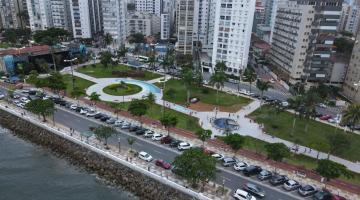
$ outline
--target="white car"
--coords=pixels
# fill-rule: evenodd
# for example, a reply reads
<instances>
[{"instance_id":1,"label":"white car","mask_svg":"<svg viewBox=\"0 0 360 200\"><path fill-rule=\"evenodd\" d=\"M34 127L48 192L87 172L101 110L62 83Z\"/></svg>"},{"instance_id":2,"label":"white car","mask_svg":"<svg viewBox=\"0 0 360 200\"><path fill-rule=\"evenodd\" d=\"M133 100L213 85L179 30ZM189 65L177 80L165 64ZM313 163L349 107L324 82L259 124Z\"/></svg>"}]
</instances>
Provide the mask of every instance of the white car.
<instances>
[{"instance_id":1,"label":"white car","mask_svg":"<svg viewBox=\"0 0 360 200\"><path fill-rule=\"evenodd\" d=\"M156 141L160 141L164 136L162 134L156 133L154 135L153 133L152 140Z\"/></svg>"},{"instance_id":2,"label":"white car","mask_svg":"<svg viewBox=\"0 0 360 200\"><path fill-rule=\"evenodd\" d=\"M51 98L51 96L47 95L46 95L41 99L46 100L47 100Z\"/></svg>"},{"instance_id":3,"label":"white car","mask_svg":"<svg viewBox=\"0 0 360 200\"><path fill-rule=\"evenodd\" d=\"M76 110L77 109L77 105L73 104L70 106L71 111L72 110Z\"/></svg>"},{"instance_id":4,"label":"white car","mask_svg":"<svg viewBox=\"0 0 360 200\"><path fill-rule=\"evenodd\" d=\"M26 103L30 102L30 100L26 97L22 97L20 100L21 102Z\"/></svg>"},{"instance_id":5,"label":"white car","mask_svg":"<svg viewBox=\"0 0 360 200\"><path fill-rule=\"evenodd\" d=\"M322 108L326 108L327 107L324 103L320 103L318 106Z\"/></svg>"},{"instance_id":6,"label":"white car","mask_svg":"<svg viewBox=\"0 0 360 200\"><path fill-rule=\"evenodd\" d=\"M114 122L114 126L118 126L119 127L120 125L121 127L124 122L123 120L117 120Z\"/></svg>"},{"instance_id":7,"label":"white car","mask_svg":"<svg viewBox=\"0 0 360 200\"><path fill-rule=\"evenodd\" d=\"M301 185L299 184L300 183L294 180L289 180L285 182L283 186L284 189L288 191L290 191L298 189Z\"/></svg>"},{"instance_id":8,"label":"white car","mask_svg":"<svg viewBox=\"0 0 360 200\"><path fill-rule=\"evenodd\" d=\"M272 77L269 81L271 83L275 83L275 81Z\"/></svg>"},{"instance_id":9,"label":"white car","mask_svg":"<svg viewBox=\"0 0 360 200\"><path fill-rule=\"evenodd\" d=\"M88 110L84 108L83 107L80 111L81 116L82 115L86 115L88 112Z\"/></svg>"},{"instance_id":10,"label":"white car","mask_svg":"<svg viewBox=\"0 0 360 200\"><path fill-rule=\"evenodd\" d=\"M233 197L238 200L256 200L256 198L249 193L243 190L239 189L237 189L234 193Z\"/></svg>"},{"instance_id":11,"label":"white car","mask_svg":"<svg viewBox=\"0 0 360 200\"><path fill-rule=\"evenodd\" d=\"M130 126L131 124L127 122L125 122L121 125L121 129L126 129L130 128Z\"/></svg>"},{"instance_id":12,"label":"white car","mask_svg":"<svg viewBox=\"0 0 360 200\"><path fill-rule=\"evenodd\" d=\"M89 117L93 117L98 114L100 113L95 111L94 111L90 111L86 113L86 116Z\"/></svg>"},{"instance_id":13,"label":"white car","mask_svg":"<svg viewBox=\"0 0 360 200\"><path fill-rule=\"evenodd\" d=\"M144 137L148 138L153 137L153 136L155 133L155 132L151 130L147 130L146 132L145 130Z\"/></svg>"},{"instance_id":14,"label":"white car","mask_svg":"<svg viewBox=\"0 0 360 200\"><path fill-rule=\"evenodd\" d=\"M184 150L190 149L191 148L191 144L187 142L183 142L179 143L177 148L178 148L179 151Z\"/></svg>"},{"instance_id":15,"label":"white car","mask_svg":"<svg viewBox=\"0 0 360 200\"><path fill-rule=\"evenodd\" d=\"M17 106L21 108L25 108L25 103L20 103L16 104Z\"/></svg>"},{"instance_id":16,"label":"white car","mask_svg":"<svg viewBox=\"0 0 360 200\"><path fill-rule=\"evenodd\" d=\"M234 164L234 170L239 171L241 171L245 169L248 165L247 163L243 162L238 162Z\"/></svg>"},{"instance_id":17,"label":"white car","mask_svg":"<svg viewBox=\"0 0 360 200\"><path fill-rule=\"evenodd\" d=\"M138 156L139 158L148 162L151 162L153 159L153 157L149 154L143 151L141 151Z\"/></svg>"},{"instance_id":18,"label":"white car","mask_svg":"<svg viewBox=\"0 0 360 200\"><path fill-rule=\"evenodd\" d=\"M281 106L286 107L290 106L288 105L290 104L286 101L282 101L284 102L281 102Z\"/></svg>"},{"instance_id":19,"label":"white car","mask_svg":"<svg viewBox=\"0 0 360 200\"><path fill-rule=\"evenodd\" d=\"M211 155L211 156L217 160L221 160L225 157L221 154L216 153Z\"/></svg>"},{"instance_id":20,"label":"white car","mask_svg":"<svg viewBox=\"0 0 360 200\"><path fill-rule=\"evenodd\" d=\"M2 99L6 96L4 94L0 93L0 99Z\"/></svg>"}]
</instances>

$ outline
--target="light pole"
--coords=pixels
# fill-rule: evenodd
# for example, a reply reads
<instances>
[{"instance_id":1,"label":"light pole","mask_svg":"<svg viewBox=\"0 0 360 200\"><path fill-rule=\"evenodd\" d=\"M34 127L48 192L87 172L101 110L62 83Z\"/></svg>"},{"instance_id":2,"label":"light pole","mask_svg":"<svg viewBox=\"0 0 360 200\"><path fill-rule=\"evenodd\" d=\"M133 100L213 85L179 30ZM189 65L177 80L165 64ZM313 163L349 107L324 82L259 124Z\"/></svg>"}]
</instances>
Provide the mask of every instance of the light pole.
<instances>
[{"instance_id":1,"label":"light pole","mask_svg":"<svg viewBox=\"0 0 360 200\"><path fill-rule=\"evenodd\" d=\"M74 91L74 81L73 68L73 64L72 63L78 59L76 58L75 58L68 60L64 60L64 62L70 62L71 71L72 77L72 88Z\"/></svg>"},{"instance_id":2,"label":"light pole","mask_svg":"<svg viewBox=\"0 0 360 200\"><path fill-rule=\"evenodd\" d=\"M165 76L163 84L163 93L162 97L163 95L163 100L162 113L162 117L164 117L165 107L165 101L164 97L165 93L165 88L166 76Z\"/></svg>"},{"instance_id":3,"label":"light pole","mask_svg":"<svg viewBox=\"0 0 360 200\"><path fill-rule=\"evenodd\" d=\"M122 138L118 137L118 151L121 152L121 139Z\"/></svg>"}]
</instances>

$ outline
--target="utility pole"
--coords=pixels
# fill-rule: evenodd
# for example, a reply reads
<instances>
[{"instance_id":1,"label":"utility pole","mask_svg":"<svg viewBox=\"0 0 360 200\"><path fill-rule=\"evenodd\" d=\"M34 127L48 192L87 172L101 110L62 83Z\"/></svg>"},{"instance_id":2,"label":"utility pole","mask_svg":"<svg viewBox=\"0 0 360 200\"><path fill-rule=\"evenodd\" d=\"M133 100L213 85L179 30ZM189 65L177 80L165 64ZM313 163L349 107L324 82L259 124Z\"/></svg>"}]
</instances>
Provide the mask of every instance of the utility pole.
<instances>
[{"instance_id":1,"label":"utility pole","mask_svg":"<svg viewBox=\"0 0 360 200\"><path fill-rule=\"evenodd\" d=\"M74 86L75 82L74 84L75 81L73 71L73 62L77 60L77 58L75 58L68 60L64 60L64 62L70 62L71 71L72 79L72 88L74 91Z\"/></svg>"}]
</instances>

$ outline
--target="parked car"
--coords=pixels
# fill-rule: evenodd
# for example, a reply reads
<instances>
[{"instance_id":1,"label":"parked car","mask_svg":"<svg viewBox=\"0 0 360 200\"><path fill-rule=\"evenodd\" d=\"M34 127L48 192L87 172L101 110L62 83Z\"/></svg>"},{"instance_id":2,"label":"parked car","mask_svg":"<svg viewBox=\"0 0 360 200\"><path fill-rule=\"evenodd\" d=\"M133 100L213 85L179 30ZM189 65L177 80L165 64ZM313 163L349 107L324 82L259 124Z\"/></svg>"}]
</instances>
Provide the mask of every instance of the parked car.
<instances>
[{"instance_id":1,"label":"parked car","mask_svg":"<svg viewBox=\"0 0 360 200\"><path fill-rule=\"evenodd\" d=\"M108 124L114 124L117 119L115 118L110 118L105 122Z\"/></svg>"},{"instance_id":2,"label":"parked car","mask_svg":"<svg viewBox=\"0 0 360 200\"><path fill-rule=\"evenodd\" d=\"M95 114L94 117L95 119L99 119L103 117L103 114L99 113Z\"/></svg>"},{"instance_id":3,"label":"parked car","mask_svg":"<svg viewBox=\"0 0 360 200\"><path fill-rule=\"evenodd\" d=\"M85 108L81 108L80 111L81 116L82 115L86 115L88 113L88 109Z\"/></svg>"},{"instance_id":4,"label":"parked car","mask_svg":"<svg viewBox=\"0 0 360 200\"><path fill-rule=\"evenodd\" d=\"M256 196L258 196L262 198L265 197L265 191L263 190L258 186L252 183L246 183L245 185L244 183L243 189L248 192Z\"/></svg>"},{"instance_id":5,"label":"parked car","mask_svg":"<svg viewBox=\"0 0 360 200\"><path fill-rule=\"evenodd\" d=\"M345 200L347 199L343 197L338 195L333 195L332 200Z\"/></svg>"},{"instance_id":6,"label":"parked car","mask_svg":"<svg viewBox=\"0 0 360 200\"><path fill-rule=\"evenodd\" d=\"M174 140L168 145L173 148L178 147L179 144L183 142L180 140Z\"/></svg>"},{"instance_id":7,"label":"parked car","mask_svg":"<svg viewBox=\"0 0 360 200\"><path fill-rule=\"evenodd\" d=\"M243 170L243 174L246 176L250 176L259 174L262 170L263 169L259 166L251 165L247 167Z\"/></svg>"},{"instance_id":8,"label":"parked car","mask_svg":"<svg viewBox=\"0 0 360 200\"><path fill-rule=\"evenodd\" d=\"M151 138L154 134L155 132L151 130L147 130L146 132L145 130L144 137L149 138Z\"/></svg>"},{"instance_id":9,"label":"parked car","mask_svg":"<svg viewBox=\"0 0 360 200\"><path fill-rule=\"evenodd\" d=\"M76 107L75 111L80 113L80 112L83 108L84 107L77 106L77 109Z\"/></svg>"},{"instance_id":10,"label":"parked car","mask_svg":"<svg viewBox=\"0 0 360 200\"><path fill-rule=\"evenodd\" d=\"M161 137L160 143L163 144L170 144L172 142L173 138L170 136L166 136L162 138Z\"/></svg>"},{"instance_id":11,"label":"parked car","mask_svg":"<svg viewBox=\"0 0 360 200\"><path fill-rule=\"evenodd\" d=\"M262 181L266 180L271 179L272 175L272 173L270 171L266 170L263 169L257 176L258 179Z\"/></svg>"},{"instance_id":12,"label":"parked car","mask_svg":"<svg viewBox=\"0 0 360 200\"><path fill-rule=\"evenodd\" d=\"M227 167L234 165L237 161L233 158L231 157L224 157L222 160L222 166Z\"/></svg>"},{"instance_id":13,"label":"parked car","mask_svg":"<svg viewBox=\"0 0 360 200\"><path fill-rule=\"evenodd\" d=\"M164 136L164 135L159 133L155 133L154 135L153 133L152 140L155 141L160 141Z\"/></svg>"},{"instance_id":14,"label":"parked car","mask_svg":"<svg viewBox=\"0 0 360 200\"><path fill-rule=\"evenodd\" d=\"M1 93L0 94L0 100L6 97L5 96L5 95Z\"/></svg>"},{"instance_id":15,"label":"parked car","mask_svg":"<svg viewBox=\"0 0 360 200\"><path fill-rule=\"evenodd\" d=\"M87 112L86 115L88 117L94 117L98 114L100 114L100 113L96 111L91 110Z\"/></svg>"},{"instance_id":16,"label":"parked car","mask_svg":"<svg viewBox=\"0 0 360 200\"><path fill-rule=\"evenodd\" d=\"M323 115L323 116L319 118L322 120L328 120L332 118L332 116L330 115Z\"/></svg>"},{"instance_id":17,"label":"parked car","mask_svg":"<svg viewBox=\"0 0 360 200\"><path fill-rule=\"evenodd\" d=\"M139 158L148 162L151 162L153 159L153 157L149 154L143 151L141 151L138 155Z\"/></svg>"},{"instance_id":18,"label":"parked car","mask_svg":"<svg viewBox=\"0 0 360 200\"><path fill-rule=\"evenodd\" d=\"M300 183L294 180L289 180L285 182L283 186L284 189L288 191L290 191L298 189L298 188L302 186L299 184Z\"/></svg>"},{"instance_id":19,"label":"parked car","mask_svg":"<svg viewBox=\"0 0 360 200\"><path fill-rule=\"evenodd\" d=\"M20 101L23 103L27 103L31 101L26 97L22 97L21 99L20 97Z\"/></svg>"},{"instance_id":20,"label":"parked car","mask_svg":"<svg viewBox=\"0 0 360 200\"><path fill-rule=\"evenodd\" d=\"M210 155L217 160L219 161L223 159L225 157L221 154L217 153Z\"/></svg>"},{"instance_id":21,"label":"parked car","mask_svg":"<svg viewBox=\"0 0 360 200\"><path fill-rule=\"evenodd\" d=\"M288 177L284 175L276 175L272 176L272 177L269 182L274 186L282 185L283 184L290 179L286 178Z\"/></svg>"},{"instance_id":22,"label":"parked car","mask_svg":"<svg viewBox=\"0 0 360 200\"><path fill-rule=\"evenodd\" d=\"M122 127L120 126L125 122L122 120L117 120L114 122L114 126L118 127Z\"/></svg>"},{"instance_id":23,"label":"parked car","mask_svg":"<svg viewBox=\"0 0 360 200\"><path fill-rule=\"evenodd\" d=\"M191 148L191 144L187 142L180 142L177 147L179 151L186 150L190 149Z\"/></svg>"},{"instance_id":24,"label":"parked car","mask_svg":"<svg viewBox=\"0 0 360 200\"><path fill-rule=\"evenodd\" d=\"M237 200L256 200L256 198L250 194L250 193L240 189L238 189L234 192L233 197Z\"/></svg>"},{"instance_id":25,"label":"parked car","mask_svg":"<svg viewBox=\"0 0 360 200\"><path fill-rule=\"evenodd\" d=\"M127 122L125 122L121 125L121 129L129 129L131 124Z\"/></svg>"},{"instance_id":26,"label":"parked car","mask_svg":"<svg viewBox=\"0 0 360 200\"><path fill-rule=\"evenodd\" d=\"M170 169L171 168L171 164L170 164L163 160L156 160L155 163L156 166L159 166L165 169Z\"/></svg>"},{"instance_id":27,"label":"parked car","mask_svg":"<svg viewBox=\"0 0 360 200\"><path fill-rule=\"evenodd\" d=\"M142 128L141 128L136 131L135 132L136 135L143 135L146 131L148 129Z\"/></svg>"},{"instance_id":28,"label":"parked car","mask_svg":"<svg viewBox=\"0 0 360 200\"><path fill-rule=\"evenodd\" d=\"M110 117L106 115L104 115L99 119L103 122L106 122L109 118L110 120Z\"/></svg>"},{"instance_id":29,"label":"parked car","mask_svg":"<svg viewBox=\"0 0 360 200\"><path fill-rule=\"evenodd\" d=\"M234 164L234 170L239 171L241 171L245 169L248 165L246 162L238 162Z\"/></svg>"},{"instance_id":30,"label":"parked car","mask_svg":"<svg viewBox=\"0 0 360 200\"><path fill-rule=\"evenodd\" d=\"M134 132L138 130L140 127L136 125L130 125L129 130L130 132Z\"/></svg>"},{"instance_id":31,"label":"parked car","mask_svg":"<svg viewBox=\"0 0 360 200\"><path fill-rule=\"evenodd\" d=\"M318 191L314 194L313 199L316 200L332 200L333 198L332 192L331 194L329 191L325 190L320 190L322 191Z\"/></svg>"},{"instance_id":32,"label":"parked car","mask_svg":"<svg viewBox=\"0 0 360 200\"><path fill-rule=\"evenodd\" d=\"M316 193L316 191L317 191L315 187L311 185L304 185L306 186L302 186L298 189L298 193L302 196L309 196Z\"/></svg>"}]
</instances>

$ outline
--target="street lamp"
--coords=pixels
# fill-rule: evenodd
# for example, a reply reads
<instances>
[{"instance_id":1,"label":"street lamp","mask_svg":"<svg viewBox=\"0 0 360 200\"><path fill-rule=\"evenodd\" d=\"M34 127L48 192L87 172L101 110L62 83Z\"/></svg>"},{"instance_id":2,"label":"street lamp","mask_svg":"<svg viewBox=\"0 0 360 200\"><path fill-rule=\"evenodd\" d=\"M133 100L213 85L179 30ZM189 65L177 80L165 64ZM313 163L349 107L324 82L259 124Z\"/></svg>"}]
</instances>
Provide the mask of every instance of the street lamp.
<instances>
[{"instance_id":1,"label":"street lamp","mask_svg":"<svg viewBox=\"0 0 360 200\"><path fill-rule=\"evenodd\" d=\"M121 139L122 138L118 137L118 151L121 152Z\"/></svg>"},{"instance_id":2,"label":"street lamp","mask_svg":"<svg viewBox=\"0 0 360 200\"><path fill-rule=\"evenodd\" d=\"M72 77L72 88L74 91L74 81L73 68L73 64L72 63L78 59L76 58L75 58L68 60L64 60L64 62L70 62L71 71Z\"/></svg>"},{"instance_id":3,"label":"street lamp","mask_svg":"<svg viewBox=\"0 0 360 200\"><path fill-rule=\"evenodd\" d=\"M162 111L162 115L164 118L165 106L165 97L164 99L165 92L165 88L166 76L165 76L163 84L163 88L162 92L163 90L162 94L163 93L162 97L163 95L163 100Z\"/></svg>"}]
</instances>

